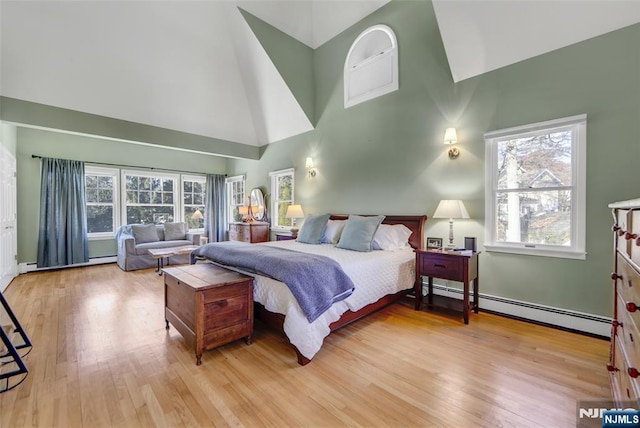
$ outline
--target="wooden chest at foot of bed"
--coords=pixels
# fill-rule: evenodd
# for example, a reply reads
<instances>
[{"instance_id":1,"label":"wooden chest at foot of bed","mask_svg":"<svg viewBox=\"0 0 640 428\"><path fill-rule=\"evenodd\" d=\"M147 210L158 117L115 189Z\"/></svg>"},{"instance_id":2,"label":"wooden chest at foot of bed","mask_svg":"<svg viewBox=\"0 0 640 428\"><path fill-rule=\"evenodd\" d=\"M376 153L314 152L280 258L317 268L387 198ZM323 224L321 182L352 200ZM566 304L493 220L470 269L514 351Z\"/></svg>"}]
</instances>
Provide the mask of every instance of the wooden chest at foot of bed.
<instances>
[{"instance_id":1,"label":"wooden chest at foot of bed","mask_svg":"<svg viewBox=\"0 0 640 428\"><path fill-rule=\"evenodd\" d=\"M168 268L164 269L165 303L165 318L167 330L170 322L180 332L190 346L194 347L196 358L196 364L201 365L202 352L244 337L248 345L251 343L253 328L253 278L209 263L192 265Z\"/></svg>"}]
</instances>

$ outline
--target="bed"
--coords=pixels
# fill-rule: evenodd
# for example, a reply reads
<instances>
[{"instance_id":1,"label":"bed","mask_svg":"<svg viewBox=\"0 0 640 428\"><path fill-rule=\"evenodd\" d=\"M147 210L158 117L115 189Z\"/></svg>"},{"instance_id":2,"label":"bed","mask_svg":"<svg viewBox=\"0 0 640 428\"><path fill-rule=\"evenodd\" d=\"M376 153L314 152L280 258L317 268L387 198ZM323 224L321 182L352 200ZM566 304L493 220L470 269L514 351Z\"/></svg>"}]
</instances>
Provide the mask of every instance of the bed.
<instances>
[{"instance_id":1,"label":"bed","mask_svg":"<svg viewBox=\"0 0 640 428\"><path fill-rule=\"evenodd\" d=\"M269 326L283 333L289 340L297 355L297 360L300 365L306 365L320 351L323 341L331 332L401 299L414 288L415 276L415 256L413 249L423 247L423 228L427 216L385 216L382 224L392 225L401 224L407 227L411 232L407 248L390 251L376 250L369 252L352 251L338 248L332 243L313 245L298 242L293 240L273 241L257 244L241 244L270 251L273 247L327 257L337 262L352 281L355 287L348 297L334 303L325 311L310 322L286 284L272 278L213 260L227 268L245 273L254 277L254 299L256 303L256 316ZM195 251L191 261L209 258ZM331 215L330 220L347 220L347 215Z\"/></svg>"}]
</instances>

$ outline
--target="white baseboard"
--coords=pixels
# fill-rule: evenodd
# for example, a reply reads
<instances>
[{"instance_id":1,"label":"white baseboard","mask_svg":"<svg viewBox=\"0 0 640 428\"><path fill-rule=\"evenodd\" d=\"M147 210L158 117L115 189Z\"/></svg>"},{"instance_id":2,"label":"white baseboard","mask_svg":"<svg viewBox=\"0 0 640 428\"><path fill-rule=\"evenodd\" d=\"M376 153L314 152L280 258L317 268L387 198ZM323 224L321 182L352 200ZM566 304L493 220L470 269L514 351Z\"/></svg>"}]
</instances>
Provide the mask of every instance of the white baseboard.
<instances>
[{"instance_id":1,"label":"white baseboard","mask_svg":"<svg viewBox=\"0 0 640 428\"><path fill-rule=\"evenodd\" d=\"M56 269L68 268L86 266L105 264L117 262L117 256L106 256L104 257L100 257L90 258L90 261L87 263L50 267L38 268L36 262L28 263L20 263L18 266L19 273L25 273L37 271L42 271Z\"/></svg>"},{"instance_id":2,"label":"white baseboard","mask_svg":"<svg viewBox=\"0 0 640 428\"><path fill-rule=\"evenodd\" d=\"M612 319L607 317L599 316L571 310L536 304L480 293L479 300L480 310L486 310L532 321L604 337L610 337ZM462 300L462 290L445 286L441 284L433 284L434 294ZM427 285L423 286L423 293L426 293Z\"/></svg>"}]
</instances>

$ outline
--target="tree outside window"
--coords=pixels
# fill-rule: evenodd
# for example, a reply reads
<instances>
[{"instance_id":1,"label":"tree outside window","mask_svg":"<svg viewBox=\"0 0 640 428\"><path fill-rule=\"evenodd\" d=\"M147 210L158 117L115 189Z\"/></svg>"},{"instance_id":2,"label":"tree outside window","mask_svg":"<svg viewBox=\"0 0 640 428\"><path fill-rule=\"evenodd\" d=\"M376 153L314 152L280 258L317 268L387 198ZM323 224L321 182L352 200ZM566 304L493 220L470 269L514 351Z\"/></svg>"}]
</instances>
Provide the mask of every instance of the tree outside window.
<instances>
[{"instance_id":1,"label":"tree outside window","mask_svg":"<svg viewBox=\"0 0 640 428\"><path fill-rule=\"evenodd\" d=\"M272 228L278 228L287 229L291 227L291 219L287 219L285 216L288 206L294 204L294 169L287 169L285 170L277 171L270 173L271 181L271 194L272 212Z\"/></svg>"},{"instance_id":2,"label":"tree outside window","mask_svg":"<svg viewBox=\"0 0 640 428\"><path fill-rule=\"evenodd\" d=\"M177 176L167 175L136 175L125 173L124 175L126 202L125 207L127 224L141 223L146 224L162 224L168 222L174 222L176 211L176 200L175 196L176 190Z\"/></svg>"}]
</instances>

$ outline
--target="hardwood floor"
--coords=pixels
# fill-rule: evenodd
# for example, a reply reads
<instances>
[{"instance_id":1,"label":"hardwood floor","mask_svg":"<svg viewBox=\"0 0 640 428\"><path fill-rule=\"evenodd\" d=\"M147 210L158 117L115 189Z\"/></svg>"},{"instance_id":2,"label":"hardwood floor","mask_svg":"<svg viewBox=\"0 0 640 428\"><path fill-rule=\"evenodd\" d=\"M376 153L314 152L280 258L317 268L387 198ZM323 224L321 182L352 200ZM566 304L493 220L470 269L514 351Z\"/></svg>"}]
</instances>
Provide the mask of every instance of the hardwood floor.
<instances>
[{"instance_id":1,"label":"hardwood floor","mask_svg":"<svg viewBox=\"0 0 640 428\"><path fill-rule=\"evenodd\" d=\"M391 306L331 335L309 366L297 366L295 354L283 338L257 322L252 346L241 340L204 353L201 366L196 366L194 353L173 327L166 332L163 311L163 281L152 269L125 273L111 265L20 275L4 293L35 346L25 360L30 374L22 385L0 395L0 427L47 426L66 427L283 426L560 427L576 426L576 401L611 397L606 368L609 342L483 313L473 314L469 325L446 315L414 311L411 300Z\"/></svg>"}]
</instances>

